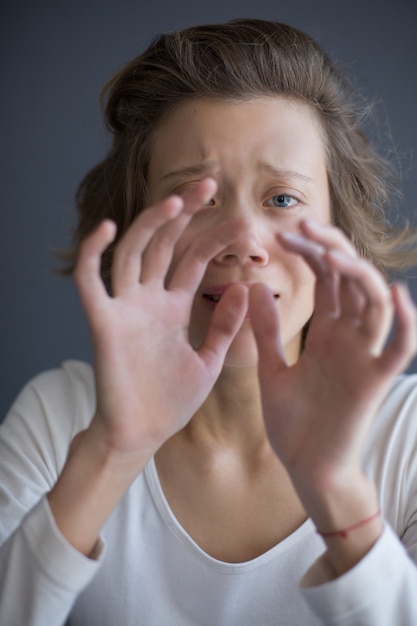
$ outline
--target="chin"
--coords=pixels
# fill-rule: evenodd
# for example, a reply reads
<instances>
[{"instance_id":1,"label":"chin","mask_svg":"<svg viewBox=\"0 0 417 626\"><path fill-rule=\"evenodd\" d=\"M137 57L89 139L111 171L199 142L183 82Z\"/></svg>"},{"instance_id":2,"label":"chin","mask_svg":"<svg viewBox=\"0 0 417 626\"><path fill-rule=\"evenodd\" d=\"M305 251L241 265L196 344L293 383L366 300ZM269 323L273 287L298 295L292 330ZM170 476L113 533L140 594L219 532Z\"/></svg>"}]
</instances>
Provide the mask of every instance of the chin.
<instances>
[{"instance_id":1,"label":"chin","mask_svg":"<svg viewBox=\"0 0 417 626\"><path fill-rule=\"evenodd\" d=\"M225 358L224 366L242 368L246 368L257 367L258 357L256 342L249 324L250 323L246 322L234 339L230 346Z\"/></svg>"},{"instance_id":2,"label":"chin","mask_svg":"<svg viewBox=\"0 0 417 626\"><path fill-rule=\"evenodd\" d=\"M247 353L249 352L237 351L232 350L228 352L224 361L223 368L252 369L257 369L258 359L256 348L251 355Z\"/></svg>"},{"instance_id":3,"label":"chin","mask_svg":"<svg viewBox=\"0 0 417 626\"><path fill-rule=\"evenodd\" d=\"M244 333L241 330L235 338L230 347L225 357L224 366L228 367L243 368L257 368L258 362L258 353L255 339L251 331ZM283 348L286 362L290 366L296 363L301 353L301 331L287 341L283 338L284 347Z\"/></svg>"},{"instance_id":4,"label":"chin","mask_svg":"<svg viewBox=\"0 0 417 626\"><path fill-rule=\"evenodd\" d=\"M258 358L256 344L250 324L250 322L246 320L230 345L225 357L224 366L239 367L256 367ZM207 329L193 327L190 331L190 343L196 350L203 342L203 338Z\"/></svg>"},{"instance_id":5,"label":"chin","mask_svg":"<svg viewBox=\"0 0 417 626\"><path fill-rule=\"evenodd\" d=\"M256 343L249 320L245 320L242 326L232 342L225 356L223 367L244 368L257 368L258 360L258 353ZM301 350L301 342L302 330L290 329L289 337L281 337L284 347L284 353L288 364L292 365L298 360ZM196 350L201 344L207 328L194 328L190 333L190 343Z\"/></svg>"}]
</instances>

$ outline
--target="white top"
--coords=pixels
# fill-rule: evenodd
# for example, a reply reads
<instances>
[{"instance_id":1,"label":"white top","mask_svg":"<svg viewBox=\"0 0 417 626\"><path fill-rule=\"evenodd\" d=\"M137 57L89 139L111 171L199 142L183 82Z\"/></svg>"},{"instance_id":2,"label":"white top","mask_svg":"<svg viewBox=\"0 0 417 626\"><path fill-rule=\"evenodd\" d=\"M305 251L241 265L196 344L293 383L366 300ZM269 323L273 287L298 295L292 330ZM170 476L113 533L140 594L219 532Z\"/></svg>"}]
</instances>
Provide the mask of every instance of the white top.
<instances>
[{"instance_id":1,"label":"white top","mask_svg":"<svg viewBox=\"0 0 417 626\"><path fill-rule=\"evenodd\" d=\"M313 567L300 586L300 580L325 548L309 519L286 539L261 556L245 563L225 563L208 556L180 526L164 497L152 459L113 512L102 532L104 548L95 560L86 558L73 549L61 535L56 527L44 496L54 484L64 464L69 445L74 435L88 425L94 412L95 400L93 376L90 366L73 361L64 363L63 368L40 375L23 390L0 429L0 545L0 624L6 626L61 626L69 613L71 626L287 626L327 624L357 626L417 625L417 568L409 556L417 563L417 376L400 376L381 408L368 439L364 459L365 470L377 484L381 509L386 523L383 535L367 556L354 568L336 580L320 585L320 561Z\"/></svg>"}]
</instances>

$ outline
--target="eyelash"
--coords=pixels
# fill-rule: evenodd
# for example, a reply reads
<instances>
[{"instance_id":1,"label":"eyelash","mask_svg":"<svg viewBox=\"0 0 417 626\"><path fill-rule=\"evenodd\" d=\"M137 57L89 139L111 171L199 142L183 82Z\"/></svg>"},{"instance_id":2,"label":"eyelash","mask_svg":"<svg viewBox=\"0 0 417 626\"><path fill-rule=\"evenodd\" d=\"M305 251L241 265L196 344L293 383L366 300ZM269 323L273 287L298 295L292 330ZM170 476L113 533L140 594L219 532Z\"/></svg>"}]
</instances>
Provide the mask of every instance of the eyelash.
<instances>
[{"instance_id":1,"label":"eyelash","mask_svg":"<svg viewBox=\"0 0 417 626\"><path fill-rule=\"evenodd\" d=\"M283 193L278 193L280 194L275 194L273 195L265 201L264 206L273 207L273 208L290 209L299 204L299 200L293 196L289 194ZM288 199L293 203L286 206L278 206L272 202L274 198ZM282 203L285 200L281 200Z\"/></svg>"},{"instance_id":2,"label":"eyelash","mask_svg":"<svg viewBox=\"0 0 417 626\"><path fill-rule=\"evenodd\" d=\"M290 194L284 193L277 193L279 194L274 194L267 199L263 204L264 206L273 208L284 209L284 210L291 209L297 205L301 202L295 197ZM291 204L281 207L273 204L273 198L281 198L290 199ZM216 206L216 200L213 196L204 206L209 207L207 208ZM190 183L181 186L179 189L175 190L176 193L181 193L181 189L188 186Z\"/></svg>"},{"instance_id":3,"label":"eyelash","mask_svg":"<svg viewBox=\"0 0 417 626\"><path fill-rule=\"evenodd\" d=\"M268 199L268 200L264 202L264 206L268 206L285 209L293 207L299 203L299 200L293 196L289 194L275 194ZM273 199L275 198L289 199L293 203L283 207L276 206L278 205L273 204ZM215 198L211 198L206 204L207 207L211 206L215 206Z\"/></svg>"}]
</instances>

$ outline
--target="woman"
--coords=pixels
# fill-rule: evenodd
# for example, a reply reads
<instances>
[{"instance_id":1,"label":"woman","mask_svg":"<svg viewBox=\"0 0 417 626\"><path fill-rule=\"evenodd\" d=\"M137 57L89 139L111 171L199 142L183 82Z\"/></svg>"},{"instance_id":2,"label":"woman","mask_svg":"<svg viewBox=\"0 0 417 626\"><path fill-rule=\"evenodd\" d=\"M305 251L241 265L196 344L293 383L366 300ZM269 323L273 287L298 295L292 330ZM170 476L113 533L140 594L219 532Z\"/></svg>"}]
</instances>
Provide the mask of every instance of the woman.
<instances>
[{"instance_id":1,"label":"woman","mask_svg":"<svg viewBox=\"0 0 417 626\"><path fill-rule=\"evenodd\" d=\"M414 377L398 377L417 350L416 312L404 285L388 286L384 274L415 261L412 235L389 227L383 208L387 200L384 162L375 155L361 132L346 84L315 42L290 26L244 19L229 24L196 28L159 37L145 53L127 65L106 86L106 116L114 138L110 154L82 182L78 195L80 220L72 256L74 275L90 327L94 351L94 368L73 361L32 381L20 395L1 429L2 521L0 616L2 623L53 624L108 624L413 624L417 621L416 438L416 386ZM386 340L395 319L392 341Z\"/></svg>"}]
</instances>

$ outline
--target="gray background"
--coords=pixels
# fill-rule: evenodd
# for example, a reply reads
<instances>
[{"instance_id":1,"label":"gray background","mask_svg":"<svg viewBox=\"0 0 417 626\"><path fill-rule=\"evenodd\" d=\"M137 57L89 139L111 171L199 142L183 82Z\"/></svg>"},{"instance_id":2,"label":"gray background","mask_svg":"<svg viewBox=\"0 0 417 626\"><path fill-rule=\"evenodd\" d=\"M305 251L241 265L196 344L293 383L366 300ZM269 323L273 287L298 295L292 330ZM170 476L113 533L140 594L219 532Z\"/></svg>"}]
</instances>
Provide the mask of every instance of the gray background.
<instances>
[{"instance_id":1,"label":"gray background","mask_svg":"<svg viewBox=\"0 0 417 626\"><path fill-rule=\"evenodd\" d=\"M0 413L2 417L23 383L40 371L55 366L67 358L90 359L88 334L72 281L56 277L50 271L56 264L50 250L68 244L70 230L74 223L74 192L81 177L104 153L107 141L101 122L97 101L100 88L110 74L144 48L154 35L162 31L198 23L222 21L237 17L256 17L288 22L307 31L356 76L356 83L367 93L383 101L382 114L388 116L395 148L402 158L404 199L402 209L417 223L414 207L417 194L417 180L414 154L417 146L416 104L417 88L417 0L316 0L212 0L201 3L189 0L145 2L137 0L3 1L0 11L1 81L0 120L1 183L0 188L1 211ZM415 296L417 284L411 273L408 278ZM417 372L415 361L410 369Z\"/></svg>"}]
</instances>

